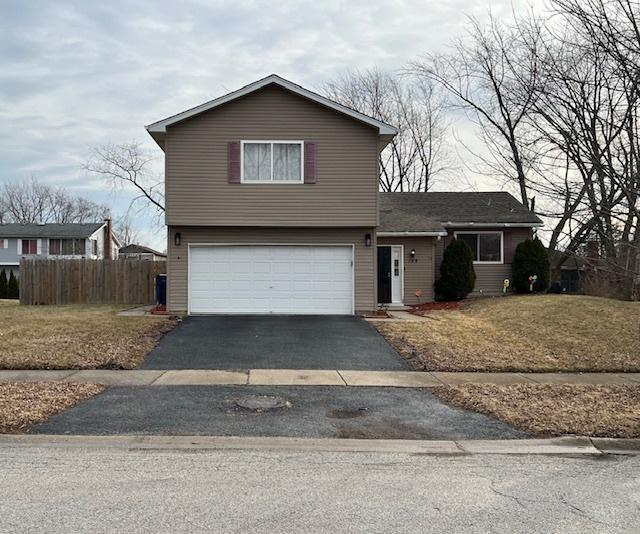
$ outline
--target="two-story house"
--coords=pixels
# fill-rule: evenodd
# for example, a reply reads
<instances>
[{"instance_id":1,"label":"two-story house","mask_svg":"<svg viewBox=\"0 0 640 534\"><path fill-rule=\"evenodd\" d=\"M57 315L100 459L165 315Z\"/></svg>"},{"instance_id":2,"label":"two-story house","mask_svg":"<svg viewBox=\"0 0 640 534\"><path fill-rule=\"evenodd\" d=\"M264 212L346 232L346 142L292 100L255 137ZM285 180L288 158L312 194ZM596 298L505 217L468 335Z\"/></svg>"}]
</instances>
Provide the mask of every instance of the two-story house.
<instances>
[{"instance_id":1,"label":"two-story house","mask_svg":"<svg viewBox=\"0 0 640 534\"><path fill-rule=\"evenodd\" d=\"M433 299L433 285L444 245L454 236L465 239L474 251L478 276L477 291L500 292L503 278L510 273L510 259L516 244L542 222L507 193L378 193L379 154L397 132L396 128L332 101L274 74L222 97L147 126L147 130L165 153L166 223L168 227L168 309L174 312L201 313L351 314L371 311L381 304L404 304Z\"/></svg>"},{"instance_id":2,"label":"two-story house","mask_svg":"<svg viewBox=\"0 0 640 534\"><path fill-rule=\"evenodd\" d=\"M18 276L20 258L62 258L77 259L81 258L100 259L107 257L116 258L120 243L111 230L111 220L93 223L37 224L22 224L16 223L0 224L0 270L5 269L8 274L11 270Z\"/></svg>"}]
</instances>

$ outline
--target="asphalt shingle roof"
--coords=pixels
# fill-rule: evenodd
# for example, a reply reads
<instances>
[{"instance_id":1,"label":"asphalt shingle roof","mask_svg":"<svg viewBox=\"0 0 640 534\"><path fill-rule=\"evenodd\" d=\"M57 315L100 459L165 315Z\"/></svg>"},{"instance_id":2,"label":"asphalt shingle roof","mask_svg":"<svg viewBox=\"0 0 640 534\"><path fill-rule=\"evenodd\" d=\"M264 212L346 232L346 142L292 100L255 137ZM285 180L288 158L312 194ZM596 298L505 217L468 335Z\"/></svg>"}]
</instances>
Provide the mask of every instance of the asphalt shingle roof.
<instances>
[{"instance_id":1,"label":"asphalt shingle roof","mask_svg":"<svg viewBox=\"0 0 640 534\"><path fill-rule=\"evenodd\" d=\"M492 223L503 224L507 223L539 225L543 222L507 192L428 192L426 193L380 193L380 221L379 232L419 231L427 232L444 230L443 225L459 223Z\"/></svg>"},{"instance_id":2,"label":"asphalt shingle roof","mask_svg":"<svg viewBox=\"0 0 640 534\"><path fill-rule=\"evenodd\" d=\"M55 223L39 224L22 224L16 223L0 224L0 237L31 238L84 238L90 236L105 224L104 222L99 222L95 223L73 223L59 224Z\"/></svg>"},{"instance_id":3,"label":"asphalt shingle roof","mask_svg":"<svg viewBox=\"0 0 640 534\"><path fill-rule=\"evenodd\" d=\"M139 254L143 253L152 254L159 256L166 257L166 254L145 246L136 244L129 244L119 249L119 253L123 254L128 253Z\"/></svg>"}]
</instances>

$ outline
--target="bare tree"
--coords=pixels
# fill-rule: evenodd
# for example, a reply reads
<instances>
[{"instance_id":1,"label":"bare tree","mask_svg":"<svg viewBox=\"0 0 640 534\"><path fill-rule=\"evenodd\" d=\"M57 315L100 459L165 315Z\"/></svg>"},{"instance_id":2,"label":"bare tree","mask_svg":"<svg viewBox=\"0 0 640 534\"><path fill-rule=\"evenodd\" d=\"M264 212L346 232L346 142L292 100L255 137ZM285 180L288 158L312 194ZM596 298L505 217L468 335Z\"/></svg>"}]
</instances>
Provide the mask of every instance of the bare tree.
<instances>
[{"instance_id":1,"label":"bare tree","mask_svg":"<svg viewBox=\"0 0 640 534\"><path fill-rule=\"evenodd\" d=\"M131 244L135 244L139 242L139 235L137 231L133 226L129 211L123 215L115 219L114 224L114 232L120 240L123 246Z\"/></svg>"},{"instance_id":2,"label":"bare tree","mask_svg":"<svg viewBox=\"0 0 640 534\"><path fill-rule=\"evenodd\" d=\"M52 186L40 182L33 176L31 179L19 182L10 182L3 184L0 194L0 211L1 221L5 223L12 222L24 224L31 223L76 223L100 221L109 216L109 208L105 205L97 203L85 198L69 194L64 188Z\"/></svg>"},{"instance_id":3,"label":"bare tree","mask_svg":"<svg viewBox=\"0 0 640 534\"><path fill-rule=\"evenodd\" d=\"M110 144L92 149L91 157L82 165L84 170L104 177L111 185L115 189L126 187L131 188L138 193L132 202L142 201L162 214L165 210L164 203L163 179L152 176L150 167L153 158L145 152L140 143L132 142L132 143L116 145Z\"/></svg>"},{"instance_id":4,"label":"bare tree","mask_svg":"<svg viewBox=\"0 0 640 534\"><path fill-rule=\"evenodd\" d=\"M380 188L384 191L427 191L433 184L434 180L450 167L445 143L448 120L445 114L442 96L428 80L410 80L374 69L365 71L351 71L325 85L324 92L327 97L367 115L397 127L398 133L380 154Z\"/></svg>"},{"instance_id":5,"label":"bare tree","mask_svg":"<svg viewBox=\"0 0 640 534\"><path fill-rule=\"evenodd\" d=\"M484 26L474 19L470 19L469 32L465 39L457 39L448 52L437 54L428 54L420 60L412 63L409 70L420 78L437 84L446 90L450 97L449 104L451 108L463 110L477 126L480 137L488 151L488 157L477 153L489 173L510 178L517 184L523 204L529 206L527 172L536 154L529 149L529 140L524 122L535 100L539 71L539 56L531 47L539 39L539 28L535 25L509 27L501 24L491 17L488 25Z\"/></svg>"},{"instance_id":6,"label":"bare tree","mask_svg":"<svg viewBox=\"0 0 640 534\"><path fill-rule=\"evenodd\" d=\"M547 86L546 104L539 114L552 128L561 148L572 162L582 181L580 190L584 192L583 209L588 230L587 239L594 240L598 247L598 268L605 271L608 277L624 288L621 293L630 296L640 275L639 261L640 253L640 139L638 130L640 107L640 5L630 0L554 0L555 13L566 23L568 30L557 37L561 44L549 67L555 82Z\"/></svg>"}]
</instances>

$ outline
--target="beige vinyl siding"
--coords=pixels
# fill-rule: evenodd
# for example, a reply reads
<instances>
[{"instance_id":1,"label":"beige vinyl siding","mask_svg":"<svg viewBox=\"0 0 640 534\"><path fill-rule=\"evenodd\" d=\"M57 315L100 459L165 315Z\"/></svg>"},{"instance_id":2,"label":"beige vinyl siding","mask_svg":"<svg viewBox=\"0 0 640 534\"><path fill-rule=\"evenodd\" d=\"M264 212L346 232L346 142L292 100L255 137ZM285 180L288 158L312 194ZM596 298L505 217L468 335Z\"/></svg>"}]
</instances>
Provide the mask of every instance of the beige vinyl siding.
<instances>
[{"instance_id":1,"label":"beige vinyl siding","mask_svg":"<svg viewBox=\"0 0 640 534\"><path fill-rule=\"evenodd\" d=\"M365 247L365 234L374 234L374 228L282 228L248 227L168 227L168 309L173 312L187 312L188 275L187 270L188 243L235 244L250 244L265 245L269 244L354 245L354 284L356 312L367 312L375 309L375 243L370 247ZM175 232L181 233L181 246L175 246Z\"/></svg>"},{"instance_id":2,"label":"beige vinyl siding","mask_svg":"<svg viewBox=\"0 0 640 534\"><path fill-rule=\"evenodd\" d=\"M433 301L434 297L433 291L434 277L435 239L431 237L378 237L377 245L404 245L403 257L404 263L404 281L403 304L414 304ZM422 297L418 299L415 294L416 289L422 289ZM410 250L416 249L415 261L411 260Z\"/></svg>"},{"instance_id":3,"label":"beige vinyl siding","mask_svg":"<svg viewBox=\"0 0 640 534\"><path fill-rule=\"evenodd\" d=\"M503 286L503 282L505 278L512 279L511 263L505 263L503 264L474 264L474 268L476 275L476 281L474 293L494 294L501 293ZM435 264L436 277L439 277L439 270L444 249L453 238L455 231L472 231L483 232L500 231L504 232L505 236L508 231L511 235L511 246L514 251L517 244L532 236L532 232L531 228L480 228L476 229L466 228L448 228L447 230L449 235L436 243ZM505 257L507 252L505 249Z\"/></svg>"},{"instance_id":4,"label":"beige vinyl siding","mask_svg":"<svg viewBox=\"0 0 640 534\"><path fill-rule=\"evenodd\" d=\"M379 137L376 129L276 86L272 85L167 128L165 144L166 225L251 226L282 226L295 227L318 226L349 226L372 227L377 224L378 154ZM228 184L227 142L241 140L297 140L317 142L317 184Z\"/></svg>"}]
</instances>

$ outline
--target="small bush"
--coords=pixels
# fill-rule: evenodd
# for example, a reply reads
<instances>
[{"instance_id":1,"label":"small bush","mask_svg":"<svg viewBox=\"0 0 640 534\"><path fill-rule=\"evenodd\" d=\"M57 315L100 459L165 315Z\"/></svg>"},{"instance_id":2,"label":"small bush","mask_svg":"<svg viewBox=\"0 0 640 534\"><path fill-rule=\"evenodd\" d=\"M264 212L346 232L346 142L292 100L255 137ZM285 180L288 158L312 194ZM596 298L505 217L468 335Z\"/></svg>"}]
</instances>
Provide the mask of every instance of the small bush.
<instances>
[{"instance_id":1,"label":"small bush","mask_svg":"<svg viewBox=\"0 0 640 534\"><path fill-rule=\"evenodd\" d=\"M550 280L550 267L547 249L538 238L525 240L517 245L514 255L512 270L513 283L515 291L519 293L530 293L529 276L537 275L537 280L533 288L533 292L542 292L548 288Z\"/></svg>"},{"instance_id":2,"label":"small bush","mask_svg":"<svg viewBox=\"0 0 640 534\"><path fill-rule=\"evenodd\" d=\"M7 286L7 299L19 299L19 287L17 279L12 271L10 275L9 280Z\"/></svg>"},{"instance_id":3,"label":"small bush","mask_svg":"<svg viewBox=\"0 0 640 534\"><path fill-rule=\"evenodd\" d=\"M5 269L2 269L2 271L0 271L0 299L7 299L8 283Z\"/></svg>"},{"instance_id":4,"label":"small bush","mask_svg":"<svg viewBox=\"0 0 640 534\"><path fill-rule=\"evenodd\" d=\"M447 247L444 252L442 262L440 268L440 277L434 285L436 294L441 300L460 300L466 297L474 289L476 277L473 265L473 253L465 241L454 239Z\"/></svg>"}]
</instances>

